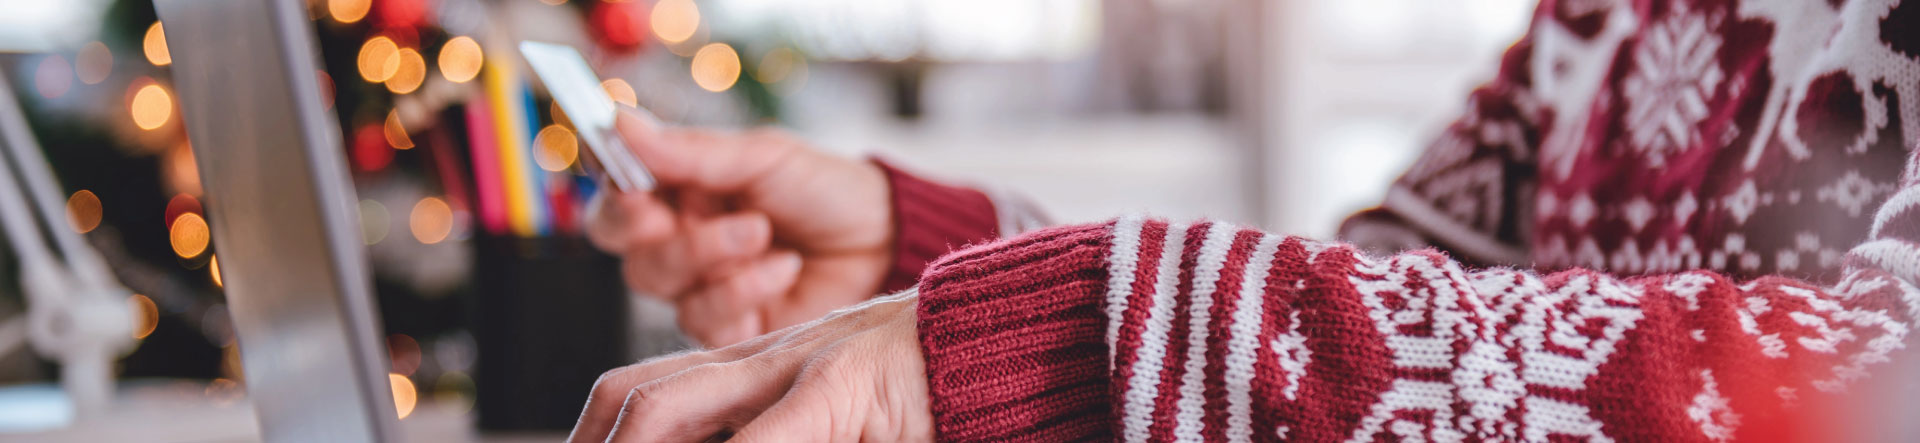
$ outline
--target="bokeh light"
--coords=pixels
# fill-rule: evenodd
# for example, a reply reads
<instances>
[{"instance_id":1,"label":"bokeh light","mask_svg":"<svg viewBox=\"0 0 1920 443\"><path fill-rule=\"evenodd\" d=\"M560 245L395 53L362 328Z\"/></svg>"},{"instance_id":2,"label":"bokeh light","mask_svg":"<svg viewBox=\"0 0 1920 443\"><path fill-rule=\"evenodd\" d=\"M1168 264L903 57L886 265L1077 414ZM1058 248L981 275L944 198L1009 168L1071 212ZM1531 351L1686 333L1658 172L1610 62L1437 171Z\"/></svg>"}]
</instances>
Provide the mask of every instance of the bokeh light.
<instances>
[{"instance_id":1,"label":"bokeh light","mask_svg":"<svg viewBox=\"0 0 1920 443\"><path fill-rule=\"evenodd\" d=\"M646 42L650 34L649 27L649 2L641 1L623 1L619 2L596 2L587 7L586 27L590 36L604 48L617 52L627 52L637 50Z\"/></svg>"},{"instance_id":2,"label":"bokeh light","mask_svg":"<svg viewBox=\"0 0 1920 443\"><path fill-rule=\"evenodd\" d=\"M169 230L172 248L179 257L191 259L200 255L206 251L210 242L210 233L205 219L199 213L187 212L177 217Z\"/></svg>"},{"instance_id":3,"label":"bokeh light","mask_svg":"<svg viewBox=\"0 0 1920 443\"><path fill-rule=\"evenodd\" d=\"M396 110L391 110L385 120L383 131L385 138L390 146L396 149L404 150L413 148L415 146L405 128L400 121Z\"/></svg>"},{"instance_id":4,"label":"bokeh light","mask_svg":"<svg viewBox=\"0 0 1920 443\"><path fill-rule=\"evenodd\" d=\"M544 170L558 172L568 169L575 162L578 152L578 141L572 131L558 124L554 124L543 128L535 137L535 161Z\"/></svg>"},{"instance_id":5,"label":"bokeh light","mask_svg":"<svg viewBox=\"0 0 1920 443\"><path fill-rule=\"evenodd\" d=\"M386 341L393 373L409 376L413 375L420 367L423 359L422 350L417 340L405 334L390 334Z\"/></svg>"},{"instance_id":6,"label":"bokeh light","mask_svg":"<svg viewBox=\"0 0 1920 443\"><path fill-rule=\"evenodd\" d=\"M147 30L143 39L144 55L149 62L157 66L165 66L171 63L170 53L167 46L161 22L155 21Z\"/></svg>"},{"instance_id":7,"label":"bokeh light","mask_svg":"<svg viewBox=\"0 0 1920 443\"><path fill-rule=\"evenodd\" d=\"M632 107L637 105L637 95L632 86L623 79L614 78L603 81L601 85L611 99L617 103Z\"/></svg>"},{"instance_id":8,"label":"bokeh light","mask_svg":"<svg viewBox=\"0 0 1920 443\"><path fill-rule=\"evenodd\" d=\"M550 5L556 5L554 6L566 4L568 0L540 0L542 3Z\"/></svg>"},{"instance_id":9,"label":"bokeh light","mask_svg":"<svg viewBox=\"0 0 1920 443\"><path fill-rule=\"evenodd\" d=\"M50 99L61 97L71 89L74 79L74 70L65 58L57 54L52 54L42 58L35 71L34 82L35 88L41 96Z\"/></svg>"},{"instance_id":10,"label":"bokeh light","mask_svg":"<svg viewBox=\"0 0 1920 443\"><path fill-rule=\"evenodd\" d=\"M243 364L237 344L237 340L232 332L231 313L222 305L219 313L223 319L221 323L226 330L218 335L222 337L222 358L220 368L222 378L244 380Z\"/></svg>"},{"instance_id":11,"label":"bokeh light","mask_svg":"<svg viewBox=\"0 0 1920 443\"><path fill-rule=\"evenodd\" d=\"M439 375L436 379L434 389L434 399L441 407L454 413L463 414L470 411L475 402L474 393L475 389L474 382L470 376L463 372L457 371L447 371Z\"/></svg>"},{"instance_id":12,"label":"bokeh light","mask_svg":"<svg viewBox=\"0 0 1920 443\"><path fill-rule=\"evenodd\" d=\"M127 299L134 317L134 321L131 334L134 339L143 339L149 336L157 327L159 311L156 305L149 297L139 294L134 294Z\"/></svg>"},{"instance_id":13,"label":"bokeh light","mask_svg":"<svg viewBox=\"0 0 1920 443\"><path fill-rule=\"evenodd\" d=\"M415 239L424 244L435 244L444 240L451 234L454 220L450 206L443 200L437 197L426 197L419 201L413 208L409 217L409 227Z\"/></svg>"},{"instance_id":14,"label":"bokeh light","mask_svg":"<svg viewBox=\"0 0 1920 443\"><path fill-rule=\"evenodd\" d=\"M483 64L484 57L482 49L474 39L466 36L459 36L453 38L443 45L438 56L437 63L443 77L450 81L457 83L463 83L471 80L476 77Z\"/></svg>"},{"instance_id":15,"label":"bokeh light","mask_svg":"<svg viewBox=\"0 0 1920 443\"><path fill-rule=\"evenodd\" d=\"M199 316L199 332L209 341L223 348L223 354L220 371L222 375L230 377L241 373L237 361L237 340L230 312L224 303L216 302L203 309Z\"/></svg>"},{"instance_id":16,"label":"bokeh light","mask_svg":"<svg viewBox=\"0 0 1920 443\"><path fill-rule=\"evenodd\" d=\"M568 116L567 117L559 105L558 100L549 104L549 115L554 122L564 127L572 128L574 127ZM605 82L603 82L603 90L604 88Z\"/></svg>"},{"instance_id":17,"label":"bokeh light","mask_svg":"<svg viewBox=\"0 0 1920 443\"><path fill-rule=\"evenodd\" d=\"M422 55L415 48L402 48L397 51L398 65L392 76L386 79L386 86L389 91L398 94L408 94L418 89L426 78L426 66Z\"/></svg>"},{"instance_id":18,"label":"bokeh light","mask_svg":"<svg viewBox=\"0 0 1920 443\"><path fill-rule=\"evenodd\" d=\"M359 204L363 240L366 245L373 245L379 243L387 236L390 226L390 214L384 205L377 201L371 200L361 200Z\"/></svg>"},{"instance_id":19,"label":"bokeh light","mask_svg":"<svg viewBox=\"0 0 1920 443\"><path fill-rule=\"evenodd\" d=\"M66 206L70 225L75 232L84 234L97 228L101 221L103 213L102 203L91 190L80 190L71 195Z\"/></svg>"},{"instance_id":20,"label":"bokeh light","mask_svg":"<svg viewBox=\"0 0 1920 443\"><path fill-rule=\"evenodd\" d=\"M429 15L434 13L436 2L428 0L375 0L371 18L373 24L378 27L396 30L413 30L430 26Z\"/></svg>"},{"instance_id":21,"label":"bokeh light","mask_svg":"<svg viewBox=\"0 0 1920 443\"><path fill-rule=\"evenodd\" d=\"M99 83L105 80L111 73L113 61L111 50L102 42L96 41L84 45L76 55L75 70L81 82L90 85Z\"/></svg>"},{"instance_id":22,"label":"bokeh light","mask_svg":"<svg viewBox=\"0 0 1920 443\"><path fill-rule=\"evenodd\" d=\"M653 6L649 19L649 23L657 38L664 42L672 44L686 41L696 33L701 19L698 7L692 0L661 0Z\"/></svg>"},{"instance_id":23,"label":"bokeh light","mask_svg":"<svg viewBox=\"0 0 1920 443\"><path fill-rule=\"evenodd\" d=\"M224 287L221 271L217 254L211 257L209 266L212 282L218 287Z\"/></svg>"},{"instance_id":24,"label":"bokeh light","mask_svg":"<svg viewBox=\"0 0 1920 443\"><path fill-rule=\"evenodd\" d=\"M203 189L194 152L189 142L183 140L163 152L162 162L163 176L169 192L182 194L199 195L203 194Z\"/></svg>"},{"instance_id":25,"label":"bokeh light","mask_svg":"<svg viewBox=\"0 0 1920 443\"><path fill-rule=\"evenodd\" d=\"M359 171L380 171L391 165L395 151L387 142L383 124L370 122L363 125L353 133L349 154L349 160Z\"/></svg>"},{"instance_id":26,"label":"bokeh light","mask_svg":"<svg viewBox=\"0 0 1920 443\"><path fill-rule=\"evenodd\" d=\"M362 45L357 58L357 67L362 78L369 82L378 83L384 82L396 74L400 67L399 48L393 40L385 36L376 36L369 39Z\"/></svg>"},{"instance_id":27,"label":"bokeh light","mask_svg":"<svg viewBox=\"0 0 1920 443\"><path fill-rule=\"evenodd\" d=\"M180 193L171 198L168 202L165 208L164 217L166 229L171 230L176 220L182 215L188 213L201 213L203 208L198 199L191 195L184 193Z\"/></svg>"},{"instance_id":28,"label":"bokeh light","mask_svg":"<svg viewBox=\"0 0 1920 443\"><path fill-rule=\"evenodd\" d=\"M327 4L329 13L334 20L343 23L354 23L359 21L367 15L371 8L372 0L328 0Z\"/></svg>"},{"instance_id":29,"label":"bokeh light","mask_svg":"<svg viewBox=\"0 0 1920 443\"><path fill-rule=\"evenodd\" d=\"M785 47L774 49L763 55L760 62L754 72L755 78L762 83L771 84L783 84L782 91L791 91L796 89L804 83L808 73L808 67L804 57L800 55L798 51Z\"/></svg>"},{"instance_id":30,"label":"bokeh light","mask_svg":"<svg viewBox=\"0 0 1920 443\"><path fill-rule=\"evenodd\" d=\"M233 404L242 399L245 393L244 386L232 379L222 377L212 380L205 389L204 393L214 404L223 406Z\"/></svg>"},{"instance_id":31,"label":"bokeh light","mask_svg":"<svg viewBox=\"0 0 1920 443\"><path fill-rule=\"evenodd\" d=\"M404 419L410 415L416 405L418 392L412 381L405 376L397 373L389 373L389 378L398 418Z\"/></svg>"},{"instance_id":32,"label":"bokeh light","mask_svg":"<svg viewBox=\"0 0 1920 443\"><path fill-rule=\"evenodd\" d=\"M134 123L140 128L146 130L158 129L169 121L173 110L173 101L168 91L158 84L149 82L138 88L129 104L129 109Z\"/></svg>"},{"instance_id":33,"label":"bokeh light","mask_svg":"<svg viewBox=\"0 0 1920 443\"><path fill-rule=\"evenodd\" d=\"M718 92L727 90L736 82L741 71L741 65L737 52L730 46L724 43L712 43L701 48L695 55L691 63L691 72L694 80L700 87L709 91Z\"/></svg>"},{"instance_id":34,"label":"bokeh light","mask_svg":"<svg viewBox=\"0 0 1920 443\"><path fill-rule=\"evenodd\" d=\"M335 99L335 86L332 77L324 69L316 70L317 81L322 99L323 104L326 109L332 109Z\"/></svg>"}]
</instances>

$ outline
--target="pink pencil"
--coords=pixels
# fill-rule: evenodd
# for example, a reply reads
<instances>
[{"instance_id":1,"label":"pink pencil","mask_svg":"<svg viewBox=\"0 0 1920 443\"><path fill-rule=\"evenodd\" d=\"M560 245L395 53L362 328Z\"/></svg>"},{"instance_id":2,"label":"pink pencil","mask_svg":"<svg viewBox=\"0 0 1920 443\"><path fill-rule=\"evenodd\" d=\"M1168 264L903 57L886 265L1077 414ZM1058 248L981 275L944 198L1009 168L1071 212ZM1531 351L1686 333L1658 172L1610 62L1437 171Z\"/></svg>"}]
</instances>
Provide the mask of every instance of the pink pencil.
<instances>
[{"instance_id":1,"label":"pink pencil","mask_svg":"<svg viewBox=\"0 0 1920 443\"><path fill-rule=\"evenodd\" d=\"M496 135L492 116L484 94L474 94L467 104L465 110L470 141L469 152L472 156L476 192L478 196L479 218L483 229L490 234L500 235L507 232L508 218L503 186L501 182Z\"/></svg>"}]
</instances>

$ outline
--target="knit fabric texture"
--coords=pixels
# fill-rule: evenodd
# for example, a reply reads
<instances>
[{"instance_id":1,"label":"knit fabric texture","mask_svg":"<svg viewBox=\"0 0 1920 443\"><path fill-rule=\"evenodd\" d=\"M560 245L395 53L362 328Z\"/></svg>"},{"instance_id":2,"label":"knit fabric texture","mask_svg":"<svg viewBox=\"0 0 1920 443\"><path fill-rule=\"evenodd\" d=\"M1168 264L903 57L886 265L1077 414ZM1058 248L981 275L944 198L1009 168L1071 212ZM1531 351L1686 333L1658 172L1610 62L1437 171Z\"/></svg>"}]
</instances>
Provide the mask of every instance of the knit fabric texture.
<instances>
[{"instance_id":1,"label":"knit fabric texture","mask_svg":"<svg viewBox=\"0 0 1920 443\"><path fill-rule=\"evenodd\" d=\"M1837 393L1854 390L1905 345L1920 294L1920 154L1920 1L1642 0L1541 0L1528 34L1506 52L1495 78L1472 94L1462 113L1391 187L1378 208L1353 219L1342 234L1387 254L1368 256L1347 245L1273 235L1214 223L1179 224L1139 219L1053 230L964 251L939 262L922 277L921 332L940 437L961 440L1377 440L1816 440L1814 405Z\"/></svg>"},{"instance_id":2,"label":"knit fabric texture","mask_svg":"<svg viewBox=\"0 0 1920 443\"><path fill-rule=\"evenodd\" d=\"M1920 136L1920 2L1893 0L1807 2L1768 0L1541 0L1527 35L1507 50L1493 79L1472 92L1457 120L1435 137L1418 160L1388 189L1379 212L1355 219L1349 226L1380 233L1379 220L1396 219L1457 259L1545 270L1585 268L1621 275L1657 274L1707 268L1743 278L1777 275L1829 282L1839 279L1847 250L1867 238L1874 209L1896 191ZM1381 245L1361 232L1347 231L1348 238L1370 248Z\"/></svg>"},{"instance_id":3,"label":"knit fabric texture","mask_svg":"<svg viewBox=\"0 0 1920 443\"><path fill-rule=\"evenodd\" d=\"M1792 440L1808 431L1797 409L1857 386L1905 346L1920 305L1920 239L1910 227L1920 223L1920 187L1912 183L1879 211L1873 238L1850 251L1843 278L1829 286L1773 276L1741 283L1709 270L1623 279L1584 269L1545 274L1509 269L1470 270L1433 249L1372 258L1345 244L1319 242L1211 222L1186 224L1132 217L1100 225L1055 228L961 251L934 263L920 283L920 330L938 436L944 440L974 441L1114 439L1129 441L1355 441L1542 441L1566 439L1644 441Z\"/></svg>"},{"instance_id":4,"label":"knit fabric texture","mask_svg":"<svg viewBox=\"0 0 1920 443\"><path fill-rule=\"evenodd\" d=\"M895 237L894 257L887 275L883 278L882 293L892 293L913 286L929 262L957 248L998 238L999 223L994 202L984 193L973 189L942 184L920 178L884 161L873 159L884 170L890 187Z\"/></svg>"}]
</instances>

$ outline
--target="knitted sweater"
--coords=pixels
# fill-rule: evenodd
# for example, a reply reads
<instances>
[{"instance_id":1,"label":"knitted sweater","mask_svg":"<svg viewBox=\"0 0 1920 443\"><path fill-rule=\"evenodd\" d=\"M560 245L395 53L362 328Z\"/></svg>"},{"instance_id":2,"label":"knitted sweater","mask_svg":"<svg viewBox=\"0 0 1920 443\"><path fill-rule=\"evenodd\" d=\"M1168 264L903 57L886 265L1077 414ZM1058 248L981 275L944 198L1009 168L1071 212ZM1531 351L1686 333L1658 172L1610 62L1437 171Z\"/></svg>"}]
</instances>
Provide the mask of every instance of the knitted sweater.
<instances>
[{"instance_id":1,"label":"knitted sweater","mask_svg":"<svg viewBox=\"0 0 1920 443\"><path fill-rule=\"evenodd\" d=\"M1807 405L1858 384L1902 347L1920 295L1920 189L1920 57L1920 5L1888 0L1817 2L1757 0L1544 0L1529 34L1509 50L1495 79L1474 93L1464 113L1394 185L1380 207L1350 218L1341 233L1359 248L1203 223L1187 225L1135 219L1054 230L954 253L921 277L921 331L940 436L959 440L1206 437L1210 439L1545 438L1707 440L1808 437ZM895 170L896 206L922 209L896 212L901 244L960 246L1017 230L955 229L952 215L1008 212L965 187L902 193L920 181ZM902 254L898 271L923 267L925 254ZM1485 264L1521 267L1474 271Z\"/></svg>"},{"instance_id":2,"label":"knitted sweater","mask_svg":"<svg viewBox=\"0 0 1920 443\"><path fill-rule=\"evenodd\" d=\"M1807 424L1796 422L1796 403L1822 401L1827 393L1843 392L1888 362L1903 345L1920 309L1920 233L1887 226L1920 226L1920 185L1903 191L1905 204L1884 207L1875 240L1852 250L1844 278L1829 286L1773 276L1743 283L1708 270L1624 279L1584 269L1545 274L1503 268L1472 271L1434 250L1371 258L1344 244L1319 242L1216 223L1178 224L1132 217L1101 225L1056 228L958 252L937 262L920 281L920 330L937 430L942 439L972 441L1113 439L1144 440L1489 440L1692 441L1809 436Z\"/></svg>"}]
</instances>

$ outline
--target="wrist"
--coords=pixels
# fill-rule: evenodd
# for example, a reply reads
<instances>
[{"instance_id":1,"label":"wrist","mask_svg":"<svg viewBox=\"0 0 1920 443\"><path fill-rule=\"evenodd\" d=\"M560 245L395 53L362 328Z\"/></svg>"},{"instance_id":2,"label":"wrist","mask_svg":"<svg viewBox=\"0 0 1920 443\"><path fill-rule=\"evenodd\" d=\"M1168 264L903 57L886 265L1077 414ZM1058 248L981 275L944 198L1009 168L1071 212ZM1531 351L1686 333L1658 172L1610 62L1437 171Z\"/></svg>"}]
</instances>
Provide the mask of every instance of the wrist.
<instances>
[{"instance_id":1,"label":"wrist","mask_svg":"<svg viewBox=\"0 0 1920 443\"><path fill-rule=\"evenodd\" d=\"M898 291L913 285L930 262L962 247L985 242L998 237L998 220L993 202L983 193L973 189L943 184L921 178L884 161L876 159L867 163L882 172L888 192L887 206L891 220L886 229L892 264L881 286L882 292Z\"/></svg>"},{"instance_id":2,"label":"wrist","mask_svg":"<svg viewBox=\"0 0 1920 443\"><path fill-rule=\"evenodd\" d=\"M892 184L887 170L878 163L871 161L848 161L854 170L849 175L857 182L852 189L858 189L862 203L859 207L860 214L855 216L863 230L873 236L870 241L890 260L898 238L898 224L894 207Z\"/></svg>"}]
</instances>

